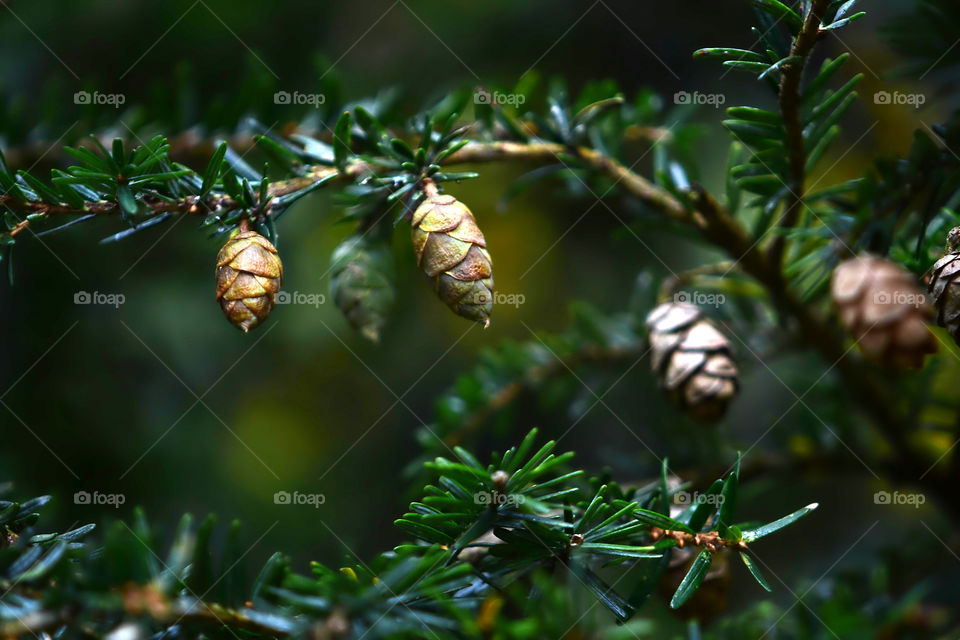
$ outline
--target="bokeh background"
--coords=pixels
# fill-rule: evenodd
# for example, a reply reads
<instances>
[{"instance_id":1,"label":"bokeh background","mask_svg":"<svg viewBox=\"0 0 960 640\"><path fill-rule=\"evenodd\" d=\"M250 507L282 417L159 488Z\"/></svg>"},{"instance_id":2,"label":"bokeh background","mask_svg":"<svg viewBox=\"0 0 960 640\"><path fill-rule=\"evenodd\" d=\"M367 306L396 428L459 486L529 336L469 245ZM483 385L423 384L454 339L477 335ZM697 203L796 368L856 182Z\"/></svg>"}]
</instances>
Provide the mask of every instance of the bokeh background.
<instances>
[{"instance_id":1,"label":"bokeh background","mask_svg":"<svg viewBox=\"0 0 960 640\"><path fill-rule=\"evenodd\" d=\"M547 183L500 207L502 191L523 171L515 166L490 166L454 192L476 212L495 256L498 290L526 297L520 308L500 307L486 332L454 316L438 302L415 267L404 230L395 235L400 287L395 315L378 347L351 333L333 305L277 307L266 326L247 336L227 325L213 298L213 263L218 247L188 218L106 246L97 240L122 228L106 218L46 237L26 239L15 253L15 284L0 283L0 427L0 479L14 480L18 495L52 493L58 525L129 516L134 505L144 506L151 519L171 526L183 511L242 519L255 562L282 548L302 563L312 559L335 563L351 550L365 557L402 540L392 523L410 500L402 470L418 452L414 431L431 420L433 399L487 347L506 339L531 340L531 331L561 331L570 301L585 300L608 312L624 309L638 271L663 275L664 265L600 206L569 230L594 199L567 198ZM7 133L1 143L14 164L18 149L75 141L88 132L70 124L89 116L89 107L47 97L84 89L125 95L123 108L100 107L104 131L129 137L118 120L139 117L130 107L148 104L182 105L166 133L173 136L192 124L196 104L273 122L275 105L231 102L245 83L307 93L333 78L341 99L359 99L393 87L412 114L448 89L474 85L510 88L526 73L562 74L575 90L591 80L614 78L629 97L645 86L660 92L668 109L677 90L723 93L727 104L772 104L761 83L690 57L699 46L751 44L746 2L514 1L255 2L250 0L30 1L0 2L0 90ZM751 518L773 517L818 499L824 506L808 524L786 532L761 550L768 566L787 583L820 577L877 520L880 524L831 570L868 565L874 551L893 542L917 520L916 510L874 506L871 495L880 485L854 463L848 477L810 475L754 485L743 498ZM823 365L797 357L771 359L766 366L746 357L744 392L718 434L707 434L678 416L657 394L645 363L634 368L604 400L614 412L679 469L730 463L737 442L749 447L796 399L819 375ZM902 8L902 1L869 2L869 16L824 45L821 56L849 48L855 54L848 70L865 72L861 101L846 119L845 139L828 162L831 182L859 175L878 154L907 149L911 130L946 113L945 102L931 99L921 110L876 106L870 98L877 89L932 91L921 83L890 77L897 61L876 35L877 27ZM326 294L330 251L349 233L328 193L300 203L280 224L280 247L289 291ZM657 462L606 408L598 404L561 442L591 471L609 466L619 478L640 480L656 474ZM704 107L697 115L705 130L698 147L704 181L717 185L728 140L719 126L723 111ZM476 441L479 450L508 446L532 425L559 436L589 403ZM644 242L675 269L703 262L702 252L685 240L647 230ZM816 419L800 405L779 423L767 442L785 442ZM273 504L275 491L323 493L327 501L318 509ZM126 502L117 509L73 504L74 491L124 494ZM73 304L77 291L124 294L120 308ZM843 535L806 544L809 534L844 517ZM21 156L45 170L62 160L33 152ZM744 599L762 593L744 574L736 579ZM188 77L189 93L163 89ZM780 588L773 597L790 603L790 592Z\"/></svg>"}]
</instances>

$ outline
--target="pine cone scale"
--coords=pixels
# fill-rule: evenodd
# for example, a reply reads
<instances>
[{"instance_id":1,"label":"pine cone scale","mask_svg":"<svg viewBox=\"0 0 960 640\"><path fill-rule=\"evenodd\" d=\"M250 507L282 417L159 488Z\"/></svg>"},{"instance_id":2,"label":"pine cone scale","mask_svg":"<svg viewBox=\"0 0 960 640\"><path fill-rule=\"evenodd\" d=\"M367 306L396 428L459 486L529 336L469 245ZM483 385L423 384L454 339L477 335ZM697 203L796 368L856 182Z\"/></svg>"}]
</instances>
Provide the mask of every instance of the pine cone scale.
<instances>
[{"instance_id":1,"label":"pine cone scale","mask_svg":"<svg viewBox=\"0 0 960 640\"><path fill-rule=\"evenodd\" d=\"M427 236L425 240L418 265L430 277L436 277L439 273L447 271L455 267L464 260L472 247L470 243L451 238L449 235L434 233Z\"/></svg>"},{"instance_id":2,"label":"pine cone scale","mask_svg":"<svg viewBox=\"0 0 960 640\"><path fill-rule=\"evenodd\" d=\"M695 373L704 366L707 360L707 355L702 352L695 352L675 351L664 374L663 381L663 387L668 390L674 390L689 379Z\"/></svg>"},{"instance_id":3,"label":"pine cone scale","mask_svg":"<svg viewBox=\"0 0 960 640\"><path fill-rule=\"evenodd\" d=\"M463 260L458 264L448 271L448 274L455 279L463 281L475 281L491 277L491 266L489 256L484 249L472 245Z\"/></svg>"},{"instance_id":4,"label":"pine cone scale","mask_svg":"<svg viewBox=\"0 0 960 640\"><path fill-rule=\"evenodd\" d=\"M700 310L695 306L681 303L679 304L667 304L661 305L652 311L647 318L647 323L656 325L659 332L664 335L669 334L691 323L701 315Z\"/></svg>"},{"instance_id":5,"label":"pine cone scale","mask_svg":"<svg viewBox=\"0 0 960 640\"><path fill-rule=\"evenodd\" d=\"M456 228L461 222L464 215L462 206L456 206L459 204L454 196L444 195L430 197L424 204L430 203L429 207L420 206L413 214L412 225L428 233L437 232L447 232Z\"/></svg>"},{"instance_id":6,"label":"pine cone scale","mask_svg":"<svg viewBox=\"0 0 960 640\"><path fill-rule=\"evenodd\" d=\"M465 215L458 226L446 233L452 238L475 245L482 248L486 248L486 244L485 239L476 222L472 215L468 216Z\"/></svg>"}]
</instances>

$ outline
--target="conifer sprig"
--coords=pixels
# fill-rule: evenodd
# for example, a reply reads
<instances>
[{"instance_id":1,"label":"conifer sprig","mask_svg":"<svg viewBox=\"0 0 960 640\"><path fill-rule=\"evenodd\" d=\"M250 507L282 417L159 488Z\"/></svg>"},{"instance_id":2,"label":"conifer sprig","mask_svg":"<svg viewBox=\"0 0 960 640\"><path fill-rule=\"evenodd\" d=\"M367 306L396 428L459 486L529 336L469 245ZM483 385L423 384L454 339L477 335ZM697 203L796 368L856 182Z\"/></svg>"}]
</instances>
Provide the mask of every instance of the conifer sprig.
<instances>
[{"instance_id":1,"label":"conifer sprig","mask_svg":"<svg viewBox=\"0 0 960 640\"><path fill-rule=\"evenodd\" d=\"M249 579L237 521L231 524L221 553L211 544L217 520L210 516L197 526L185 515L167 552L155 545L153 532L139 509L132 523L112 521L98 546L91 544L93 524L60 534L37 533L38 511L51 500L49 496L21 503L0 501L0 632L9 638L46 633L74 635L82 628L102 635L129 625L145 625L149 632L183 636L222 629L263 637L335 636L361 638L484 637L477 620L484 603L513 584L528 584L537 574L568 571L619 620L629 619L659 581L672 548L699 548L705 562L695 565L670 604L677 608L694 594L712 557L728 548L744 554L751 543L797 521L817 506L812 505L763 526L733 525L739 481L739 461L729 475L714 482L700 500L682 510L671 510L678 485L669 480L665 460L660 480L634 489L586 478L585 472L568 468L573 453L555 454L553 441L537 447L535 429L521 443L485 464L463 448L456 448L456 461L440 457L426 466L435 479L396 525L413 539L366 562L355 558L338 571L313 562L307 575L295 573L287 556L275 552L253 578ZM619 594L604 578L613 570L637 570L642 575L629 596ZM767 583L754 564L746 564L762 586Z\"/></svg>"}]
</instances>

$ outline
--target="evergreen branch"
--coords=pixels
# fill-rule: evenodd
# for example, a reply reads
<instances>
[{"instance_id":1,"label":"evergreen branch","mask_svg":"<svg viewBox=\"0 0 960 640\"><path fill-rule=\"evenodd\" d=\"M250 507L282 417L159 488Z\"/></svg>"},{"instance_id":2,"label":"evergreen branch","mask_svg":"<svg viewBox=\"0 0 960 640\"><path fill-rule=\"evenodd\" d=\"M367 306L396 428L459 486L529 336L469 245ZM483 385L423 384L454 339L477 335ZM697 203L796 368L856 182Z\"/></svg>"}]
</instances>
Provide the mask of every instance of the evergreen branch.
<instances>
[{"instance_id":1,"label":"evergreen branch","mask_svg":"<svg viewBox=\"0 0 960 640\"><path fill-rule=\"evenodd\" d=\"M689 221L691 215L676 198L610 157L586 147L568 148L561 144L546 142L519 143L518 142L471 142L444 160L443 165L505 161L546 163L554 162L569 154L581 159L591 168L619 182L631 194L677 221ZM355 160L340 170L330 166L314 165L305 167L302 176L274 182L269 187L269 195L273 200L267 204L264 215L270 217L287 206L279 197L300 192L319 183L337 181L342 183L354 181L371 172L373 168L368 162ZM206 215L214 211L228 214L250 206L226 194L212 194L203 198L193 195L173 200L154 198L145 195L142 201L151 216L165 213ZM97 215L114 215L120 211L120 202L107 200L87 201L78 206L26 200L7 193L0 196L0 205L13 212L29 216L72 215L90 214ZM33 218L21 221L6 234L14 237L29 228Z\"/></svg>"},{"instance_id":2,"label":"evergreen branch","mask_svg":"<svg viewBox=\"0 0 960 640\"><path fill-rule=\"evenodd\" d=\"M590 148L543 141L519 142L471 142L442 160L443 164L483 163L507 161L539 163L579 161L596 173L610 178L643 203L671 219L696 229L709 242L722 249L742 266L744 271L765 286L775 306L794 321L804 342L816 348L826 362L834 363L865 412L870 415L904 463L905 475L921 476L925 469L920 454L908 443L909 423L898 408L888 403L884 385L854 357L848 354L842 340L827 321L792 293L774 256L762 251L746 230L726 209L699 187L690 192L694 207L689 208L667 189L652 183L610 156ZM342 170L322 165L305 166L300 176L271 183L262 213L268 219L287 204L281 198L327 182L349 182L368 175L374 167L367 159L355 159L346 164ZM250 208L250 204L228 194L210 194L204 201L193 195L167 202L144 193L143 201L154 215L169 212L183 214L205 213L210 210L233 211ZM121 210L119 202L97 201L78 207L20 200L7 193L2 202L13 209L34 213L114 215ZM25 220L15 227L18 234L28 227L29 221Z\"/></svg>"},{"instance_id":3,"label":"evergreen branch","mask_svg":"<svg viewBox=\"0 0 960 640\"><path fill-rule=\"evenodd\" d=\"M55 170L46 182L25 171L10 172L0 154L1 257L11 263L16 236L53 216L78 216L48 233L103 215L117 215L130 227L104 240L115 241L178 216L198 214L221 235L237 230L218 255L218 300L232 322L244 329L270 312L283 277L274 224L296 200L329 183L343 187L338 200L358 229L334 254L330 295L354 327L375 338L395 297L389 217L410 221L418 264L453 311L471 319L492 308L493 274L485 239L471 210L437 185L478 175L442 170L450 165L513 162L541 165L518 180L507 196L545 176L562 176L580 194L592 179L629 196L659 223L692 230L731 259L662 279L658 308L605 317L580 314L575 329L545 340L493 350L437 404L439 429L421 431L454 453L423 464L431 480L396 524L409 540L369 560L335 570L313 562L307 575L294 573L286 556L274 554L251 585L233 571L240 562L232 525L222 554L211 553L212 518L195 532L187 516L178 530L166 565L149 546L153 538L140 511L132 527L118 521L96 548L83 540L93 525L60 534L33 532L46 496L20 504L0 500L0 636L185 638L202 637L424 638L562 637L581 634L577 626L546 632L574 578L623 623L658 586L672 591L671 608L686 607L736 551L763 589L772 590L746 548L816 509L815 503L768 523L734 523L742 478L740 459L701 495L708 499L679 508L677 478L668 478L665 459L659 480L636 489L568 467L573 453L554 453L554 442L535 448L535 429L517 446L484 462L456 444L530 389L555 398L551 380L582 366L637 364L646 345L640 319L646 315L655 372L661 380L698 365L727 389L737 389L739 374L729 340L697 306L670 299L669 292L717 273L725 290L765 304L749 306L754 319L775 310L790 336L815 352L843 384L826 386L845 397L827 410L842 413L847 398L857 405L887 449L855 439L851 455L826 457L823 463L867 461L899 481L922 484L954 518L960 517L955 496L960 454L939 470L918 436L921 411L954 406L932 391L936 366L914 380L925 392L903 402L905 379L888 376L854 353L829 313L814 304L839 257L839 244L878 251L920 274L942 250L931 246L957 221L959 118L915 137L912 151L861 179L807 193L807 177L840 131L839 121L856 98L857 75L835 90L827 87L849 53L825 62L812 81L802 80L818 38L863 16L851 12L856 0L750 0L757 15L760 52L722 47L697 52L764 80L777 95L779 113L749 106L730 107L725 125L734 135L725 199L716 198L687 176L696 174L695 162L681 162L689 128L663 129L650 121L660 107L642 93L634 106L605 88L587 88L571 103L561 82L548 89L549 114L520 117L517 107L474 101L474 121L455 129L470 99L459 91L404 124L371 102L316 119L329 132L309 138L290 128L215 146L188 141L186 151L212 156L203 172L172 161L170 144L160 136L128 153L120 140L65 151L82 164ZM954 0L934 0L921 21L898 34L910 52L930 54L920 23L947 32ZM652 144L653 178L634 172L622 143L639 138ZM517 635L499 611L509 597L527 628ZM271 159L261 172L237 154L255 146ZM788 462L807 470L817 460L797 454ZM928 321L914 304L915 327L925 332ZM752 280L747 286L726 277L734 268ZM789 469L766 460L750 472ZM627 598L614 589L621 580L634 583ZM261 291L241 295L244 281L256 281ZM844 325L848 323L840 295L833 293ZM818 601L832 615L847 608ZM705 386L681 385L681 394L710 388ZM951 60L934 47L935 65ZM946 324L959 344L960 328ZM666 571L680 572L668 587ZM743 191L758 197L741 204Z\"/></svg>"},{"instance_id":4,"label":"evergreen branch","mask_svg":"<svg viewBox=\"0 0 960 640\"><path fill-rule=\"evenodd\" d=\"M78 206L21 200L9 194L0 195L0 204L7 210L31 217L20 221L7 235L16 236L30 228L33 216L68 215L85 215L108 216L121 215L121 207L118 201L101 200L84 202ZM193 195L171 200L144 195L142 202L149 210L148 217L165 214L186 215L207 215L213 211L228 213L245 209L250 206L226 194L211 194L206 196ZM272 183L268 191L272 202L268 206L267 216L284 206L277 198L296 193L338 177L354 177L361 174L367 167L362 163L356 163L343 172L324 166L312 167L302 176Z\"/></svg>"},{"instance_id":5,"label":"evergreen branch","mask_svg":"<svg viewBox=\"0 0 960 640\"><path fill-rule=\"evenodd\" d=\"M271 224L294 198L324 184L338 182L409 199L405 215L423 194L423 184L470 176L437 173L442 165L508 161L573 166L604 177L668 219L695 229L711 244L722 249L767 290L776 309L793 320L804 342L816 348L825 361L835 366L860 404L904 461L904 468L922 476L922 455L908 443L910 420L892 403L883 380L850 355L829 321L790 290L779 251L766 252L729 210L696 185L691 188L684 177L655 184L628 168L611 154L574 141L576 133L562 107L554 105L555 123L539 123L539 129L557 140L476 141L459 138L463 130L449 131L457 115L452 114L438 134L433 118L425 120L419 131L424 141L415 152L406 142L391 135L378 121L358 106L355 118L364 135L352 133L349 114L344 114L336 128L342 135L332 150L334 164L303 164L302 159L325 155L328 149L315 149L305 142L302 149L282 140L260 139L267 150L284 162L296 177L270 183L238 158L227 158L237 175L222 173L216 161L203 175L175 166L173 171L162 161L169 146L162 138L126 157L122 145L115 141L113 155L105 151L102 158L82 148L73 152L87 166L53 178L60 194L32 177L20 173L16 183L8 171L0 172L8 189L1 202L10 208L32 216L48 214L128 214L146 206L149 216L216 212L225 230L238 221L241 213ZM798 95L803 66L817 37L824 3L815 1L793 46L794 60L777 68L784 77L781 86L788 138L795 139L799 120ZM126 187L129 177L120 168L132 166L134 179L192 186L197 193L179 197L161 196L143 187L135 196ZM69 187L80 185L90 192L95 185L100 199L78 203ZM791 144L793 177L803 179L799 159L804 146ZM11 232L20 233L30 225L31 218L13 224ZM247 180L259 181L261 194L257 197ZM512 122L513 128L523 137L523 123ZM353 156L355 146L368 152ZM144 173L148 165L160 173ZM23 196L28 189L35 197ZM352 134L358 144L350 145Z\"/></svg>"},{"instance_id":6,"label":"evergreen branch","mask_svg":"<svg viewBox=\"0 0 960 640\"><path fill-rule=\"evenodd\" d=\"M200 137L195 130L191 129L180 133L172 134L169 139L171 157L179 162L198 164L206 161L215 152L223 137ZM57 149L51 149L52 140L40 140L4 149L4 154L9 165L14 166L32 166L58 159ZM623 140L646 142L652 144L670 142L674 137L673 130L663 127L631 124L623 130ZM328 144L333 142L334 136L329 128L318 128L307 123L302 123L297 126L284 131L284 136L294 135L318 140ZM242 131L228 137L229 147L241 156L257 148L258 134L247 131ZM113 136L95 136L100 144L109 145ZM402 137L404 132L398 129L394 134Z\"/></svg>"},{"instance_id":7,"label":"evergreen branch","mask_svg":"<svg viewBox=\"0 0 960 640\"><path fill-rule=\"evenodd\" d=\"M712 196L701 190L699 194L700 211L711 224L710 231L717 243L739 260L743 270L764 285L775 306L794 321L803 342L815 348L826 362L835 363L849 387L854 390L862 406L874 419L892 443L904 443L908 424L893 407L884 406L882 388L877 382L873 373L866 369L844 345L834 328L808 305L803 303L790 289L781 269L771 254L758 250L744 231Z\"/></svg>"},{"instance_id":8,"label":"evergreen branch","mask_svg":"<svg viewBox=\"0 0 960 640\"><path fill-rule=\"evenodd\" d=\"M914 482L926 472L925 456L908 438L913 423L900 409L886 399L893 397L877 373L849 350L832 325L791 291L783 274L778 254L761 250L748 233L715 199L700 188L694 189L698 195L692 212L666 190L651 184L616 161L593 150L579 153L594 169L616 180L621 180L627 190L639 199L672 219L686 223L701 232L707 241L721 248L742 266L743 271L764 285L775 306L794 321L803 342L815 348L824 361L834 365L862 409L872 420L889 443L899 464L887 467L897 470L900 477ZM478 143L464 147L458 160L474 162L509 160L549 162L569 152L566 148L556 144ZM925 484L941 499L941 503L958 515L949 484L929 477Z\"/></svg>"},{"instance_id":9,"label":"evergreen branch","mask_svg":"<svg viewBox=\"0 0 960 640\"><path fill-rule=\"evenodd\" d=\"M792 228L797 224L804 205L807 154L800 112L800 85L807 60L819 37L822 20L831 4L831 0L813 0L803 22L803 26L794 41L790 53L790 62L780 66L781 74L778 96L778 100L785 130L789 162L788 198L785 211L779 225L783 230ZM773 264L778 265L782 263L786 240L785 235L779 234L773 241L770 248Z\"/></svg>"},{"instance_id":10,"label":"evergreen branch","mask_svg":"<svg viewBox=\"0 0 960 640\"><path fill-rule=\"evenodd\" d=\"M155 631L176 634L221 630L248 633L255 637L319 637L422 638L425 630L438 639L485 637L472 625L483 600L538 569L549 575L559 568L570 572L622 621L637 610L596 573L603 567L653 569L655 578L674 547L695 546L712 556L725 548L739 548L795 522L814 509L814 504L770 523L732 525L739 482L739 463L706 493L722 502L718 508L698 502L671 518L665 463L662 481L644 489L621 490L616 484L599 485L595 478L583 483L583 472L566 469L573 453L553 454L553 441L537 449L535 429L519 444L485 465L467 451L456 447L456 460L439 458L426 466L438 477L396 525L414 538L428 543L406 543L365 563L334 570L312 562L309 576L292 573L287 557L274 553L251 584L244 580L235 521L220 555L211 551L215 520L209 516L195 531L188 515L180 523L165 562L149 544L153 537L143 514L137 509L133 526L114 521L99 547L86 542L92 524L61 534L33 534L32 528L49 496L20 503L0 502L0 529L6 541L0 564L0 634L8 638L48 633L54 637L76 627L101 636L135 620ZM679 600L692 596L700 581L691 579ZM645 598L657 585L655 580L641 583ZM462 556L469 547L482 552Z\"/></svg>"}]
</instances>

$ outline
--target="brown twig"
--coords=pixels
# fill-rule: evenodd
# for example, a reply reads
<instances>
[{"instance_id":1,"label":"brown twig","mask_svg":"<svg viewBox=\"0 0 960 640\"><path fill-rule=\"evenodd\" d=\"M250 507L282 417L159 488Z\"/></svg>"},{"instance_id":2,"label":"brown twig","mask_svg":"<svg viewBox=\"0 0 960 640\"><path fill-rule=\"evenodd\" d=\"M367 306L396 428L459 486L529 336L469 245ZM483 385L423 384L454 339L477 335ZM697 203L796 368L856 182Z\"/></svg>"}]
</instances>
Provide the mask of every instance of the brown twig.
<instances>
[{"instance_id":1,"label":"brown twig","mask_svg":"<svg viewBox=\"0 0 960 640\"><path fill-rule=\"evenodd\" d=\"M786 134L789 166L787 205L779 224L782 229L789 229L797 224L804 205L807 158L800 115L800 85L807 60L817 40L822 19L830 4L830 0L813 0L810 10L805 18L801 30L795 39L789 55L799 60L782 66L778 96L778 100ZM770 249L771 261L779 267L783 261L786 236L782 233L773 240Z\"/></svg>"},{"instance_id":2,"label":"brown twig","mask_svg":"<svg viewBox=\"0 0 960 640\"><path fill-rule=\"evenodd\" d=\"M654 541L665 538L674 540L677 547L682 549L689 545L707 549L712 553L716 553L725 547L729 547L744 550L748 548L747 543L743 541L729 541L720 537L719 532L713 531L698 533L688 533L683 531L663 529L652 527L651 536Z\"/></svg>"}]
</instances>

